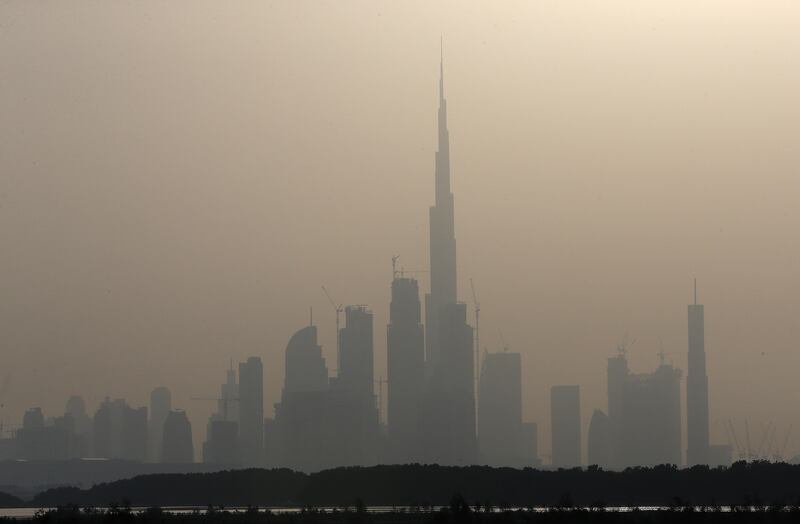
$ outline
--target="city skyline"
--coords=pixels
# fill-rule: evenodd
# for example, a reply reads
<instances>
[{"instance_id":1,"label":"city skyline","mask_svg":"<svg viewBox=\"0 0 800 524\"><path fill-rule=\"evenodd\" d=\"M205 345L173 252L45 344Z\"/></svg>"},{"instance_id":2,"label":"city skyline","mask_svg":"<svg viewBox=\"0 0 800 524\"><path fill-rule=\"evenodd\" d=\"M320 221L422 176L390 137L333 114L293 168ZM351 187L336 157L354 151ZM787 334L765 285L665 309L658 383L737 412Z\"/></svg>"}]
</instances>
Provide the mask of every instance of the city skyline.
<instances>
[{"instance_id":1,"label":"city skyline","mask_svg":"<svg viewBox=\"0 0 800 524\"><path fill-rule=\"evenodd\" d=\"M430 180L435 127L438 32L428 31L424 58L404 67L424 70L419 83L396 90L352 76L356 100L395 112L416 108L393 126L371 114L349 123L343 114L322 112L314 122L337 121L336 129L371 129L365 172L345 179L345 188L357 187L377 200L362 205L324 175L305 181L300 158L278 156L293 176L264 175L273 162L253 155L244 174L201 175L192 188L179 176L159 197L156 165L143 164L156 177L131 186L131 199L113 176L94 187L78 173L85 160L70 165L79 188L57 199L24 174L38 172L29 156L10 157L4 189L4 238L21 249L14 253L6 274L3 329L7 346L0 369L4 422L12 424L28 406L41 405L47 414L60 413L69 394L81 393L91 407L107 396L128 398L132 406L144 405L152 387L169 385L174 404L190 414L197 453L210 405L192 401L190 397L214 395L229 358L241 362L251 355L264 359L265 412L269 414L283 387L283 353L290 335L305 324L310 305L331 376L336 374L334 315L319 287L324 284L341 303L366 303L374 310L375 378L386 377L384 326L388 323L390 257L400 253L399 265L409 272L426 268L425 208L431 203ZM486 72L486 55L497 61L513 41L494 39L491 49L471 64L474 42L461 32L446 33L448 91L459 254L459 299L468 303L467 323L473 324L468 284L473 277L482 301L482 346L502 350L499 327L512 350L523 354L524 420L539 423L540 452L549 449L549 387L560 384L581 384L581 434L585 437L593 409L604 408L605 363L626 333L639 340L630 350L631 369L654 370L661 342L687 383L685 306L691 303L691 281L697 276L706 315L711 442L726 441L719 422L731 417L737 425L775 422L784 430L793 420L794 386L781 369L794 366L792 302L780 284L790 282L796 247L778 234L797 224L787 207L794 189L790 163L772 175L771 185L747 185L748 170L712 164L736 139L721 143L700 135L678 142L680 127L661 114L659 126L645 127L635 112L656 103L651 98L623 114L650 154L678 156L664 168L630 147L634 160L617 179L609 174L617 166L599 153L573 114L566 121L529 98L553 96L553 86L518 83L520 71L508 63L505 89L483 92L469 85ZM85 217L77 210L88 186L119 204L143 199L161 211L146 219L134 204L114 213L92 198ZM321 165L361 171L355 159L367 149L360 134L343 159L331 153L307 159L322 173ZM520 120L538 122L524 134L500 124L511 120L508 106L495 101L501 91L522 108ZM573 89L590 117L590 98L605 111L615 107L607 94ZM564 143L599 162L598 171L576 162L563 147L551 154L546 149ZM218 218L201 220L210 236L185 234L207 204ZM291 204L283 207L269 196L274 182ZM380 170L392 161L402 166L406 178ZM40 250L38 243L61 232L56 248ZM66 231L55 226L61 217L82 217ZM734 173L720 186L705 170ZM778 386L744 397L768 377ZM300 129L291 129L282 143L307 138ZM54 386L38 392L25 385L38 379ZM332 139L310 129L308 138L318 145ZM478 141L503 136L478 154ZM182 166L165 163L164 181ZM98 171L112 173L117 163L105 160ZM422 292L430 287L427 275L417 274ZM584 63L572 55L561 63L575 67ZM317 208L302 208L306 191ZM236 150L222 148L222 158L237 156ZM499 103L496 119L487 119L487 112ZM116 370L130 370L130 376L113 379ZM175 159L190 155L187 149L176 148ZM340 206L356 209L341 220ZM335 99L346 89L328 86ZM314 220L295 220L300 209ZM544 68L559 86L559 73ZM39 201L52 203L40 216ZM776 275L759 284L766 269ZM613 225L619 227L617 235L603 233ZM184 376L186 361L197 368ZM535 186L519 184L528 175ZM656 192L668 193L653 205ZM401 206L382 206L395 198ZM643 145L627 136L627 145ZM481 185L489 177L498 185ZM685 153L695 145L701 153ZM33 211L19 211L26 202Z\"/></svg>"},{"instance_id":2,"label":"city skyline","mask_svg":"<svg viewBox=\"0 0 800 524\"><path fill-rule=\"evenodd\" d=\"M240 364L237 378L232 361L218 398L193 397L191 401L216 400L218 410L210 416L199 461L248 467L273 466L312 471L329 467L397 462L455 465L484 464L518 466L542 465L536 421L526 421L522 415L522 382L507 389L522 373L521 354L510 353L501 332L502 352L481 354L477 337L480 306L471 280L475 326L469 326L466 304L458 300L454 201L451 180L443 49L440 41L438 135L434 166L434 204L430 209L430 292L425 294L425 325L422 321L418 281L396 267L400 255L392 256L392 298L387 336L387 380L380 379L375 393L373 313L366 305L337 305L324 285L321 289L335 311L337 332L335 375L331 375L317 337L312 307L309 311L309 324L292 335L286 348L284 386L280 403L275 403L273 417L264 408L264 373L261 358L253 355ZM607 411L594 407L586 439L582 437L580 385L552 385L550 390L551 446L549 467L570 468L590 463L609 468L656 465L730 464L733 459L761 457L765 442L772 453L776 437L773 422L763 428L760 447L752 447L746 420L747 444L741 446L731 421L725 426L728 445L712 445L709 434L709 396L705 349L704 305L698 303L696 278L687 323L686 434L685 445L681 403L682 371L667 362L663 344L658 353L660 364L652 374L631 372L628 365L628 337L617 346L617 355L608 359ZM170 389L160 385L150 393L150 419L147 407L131 408L125 399L105 399L92 418L92 431L87 431L85 402L81 396L70 396L64 416L46 420L40 407L26 409L21 430L12 431L17 451L3 455L25 459L90 457L117 458L139 462L190 463L196 460L191 423L184 409L172 409ZM783 457L787 441L774 456Z\"/></svg>"}]
</instances>

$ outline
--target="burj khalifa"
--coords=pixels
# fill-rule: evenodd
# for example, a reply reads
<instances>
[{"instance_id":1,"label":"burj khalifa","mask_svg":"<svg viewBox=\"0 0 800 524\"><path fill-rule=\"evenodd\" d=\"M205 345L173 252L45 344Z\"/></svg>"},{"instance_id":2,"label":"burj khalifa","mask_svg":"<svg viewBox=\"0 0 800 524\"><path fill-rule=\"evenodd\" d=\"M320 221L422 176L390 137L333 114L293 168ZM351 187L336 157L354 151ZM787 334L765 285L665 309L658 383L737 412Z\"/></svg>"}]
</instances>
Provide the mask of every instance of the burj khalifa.
<instances>
[{"instance_id":1,"label":"burj khalifa","mask_svg":"<svg viewBox=\"0 0 800 524\"><path fill-rule=\"evenodd\" d=\"M426 398L423 409L424 459L444 464L474 464L477 454L475 410L475 373L473 355L473 332L466 320L466 305L457 301L456 241L454 231L454 200L450 185L450 154L446 99L444 95L443 60L440 65L438 125L438 150L435 157L435 204L430 209L430 293L426 295L426 364L428 380Z\"/></svg>"}]
</instances>

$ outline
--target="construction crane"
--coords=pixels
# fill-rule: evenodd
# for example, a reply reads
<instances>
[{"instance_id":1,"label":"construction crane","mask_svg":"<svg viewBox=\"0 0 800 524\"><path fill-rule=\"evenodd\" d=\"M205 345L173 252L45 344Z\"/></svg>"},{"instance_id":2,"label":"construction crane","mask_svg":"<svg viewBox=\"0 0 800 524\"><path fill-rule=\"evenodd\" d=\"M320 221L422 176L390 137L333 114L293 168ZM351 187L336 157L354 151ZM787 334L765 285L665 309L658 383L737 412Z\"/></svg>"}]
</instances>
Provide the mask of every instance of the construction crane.
<instances>
[{"instance_id":1,"label":"construction crane","mask_svg":"<svg viewBox=\"0 0 800 524\"><path fill-rule=\"evenodd\" d=\"M732 439L730 430L726 423L724 420L719 422L723 425L723 429L725 433L728 444L732 452L733 452L734 448L733 440Z\"/></svg>"},{"instance_id":2,"label":"construction crane","mask_svg":"<svg viewBox=\"0 0 800 524\"><path fill-rule=\"evenodd\" d=\"M767 442L768 437L771 432L773 423L774 422L770 421L765 427L763 423L760 424L762 432L762 437L758 447L756 451L756 456L760 458L767 458L767 456L761 452L765 452L764 446Z\"/></svg>"},{"instance_id":3,"label":"construction crane","mask_svg":"<svg viewBox=\"0 0 800 524\"><path fill-rule=\"evenodd\" d=\"M229 402L237 402L241 399L237 398L225 398L203 397L193 397L189 400L196 401L211 401L222 402L223 410L223 420L228 421L228 415L229 411L228 408Z\"/></svg>"},{"instance_id":4,"label":"construction crane","mask_svg":"<svg viewBox=\"0 0 800 524\"><path fill-rule=\"evenodd\" d=\"M418 274L429 273L429 271L427 270L407 270L403 267L401 267L401 268L398 272L401 278L406 276L404 275L409 274Z\"/></svg>"},{"instance_id":5,"label":"construction crane","mask_svg":"<svg viewBox=\"0 0 800 524\"><path fill-rule=\"evenodd\" d=\"M476 392L479 375L479 359L480 337L480 310L481 312L480 302L478 301L474 285L473 279L470 279L470 283L475 313L475 338L474 351L475 355L474 359L475 363L475 368Z\"/></svg>"},{"instance_id":6,"label":"construction crane","mask_svg":"<svg viewBox=\"0 0 800 524\"><path fill-rule=\"evenodd\" d=\"M728 419L727 421L730 432L733 438L734 443L736 447L736 451L739 459L745 459L744 454L740 445L731 419Z\"/></svg>"},{"instance_id":7,"label":"construction crane","mask_svg":"<svg viewBox=\"0 0 800 524\"><path fill-rule=\"evenodd\" d=\"M506 342L503 335L502 331L499 327L498 329L498 333L501 340L502 345L503 349L504 352L508 352L510 348Z\"/></svg>"},{"instance_id":8,"label":"construction crane","mask_svg":"<svg viewBox=\"0 0 800 524\"><path fill-rule=\"evenodd\" d=\"M747 455L747 459L748 461L752 460L752 450L750 441L748 420L746 418L745 420L745 424L746 442L747 450L746 448Z\"/></svg>"},{"instance_id":9,"label":"construction crane","mask_svg":"<svg viewBox=\"0 0 800 524\"><path fill-rule=\"evenodd\" d=\"M792 427L791 423L787 430L783 445L778 456L778 460L783 461L785 460L785 453L788 443L792 428Z\"/></svg>"},{"instance_id":10,"label":"construction crane","mask_svg":"<svg viewBox=\"0 0 800 524\"><path fill-rule=\"evenodd\" d=\"M775 425L773 425L771 433L769 435L766 448L764 454L767 459L774 459L773 450L774 450L776 434L777 433L777 429Z\"/></svg>"},{"instance_id":11,"label":"construction crane","mask_svg":"<svg viewBox=\"0 0 800 524\"><path fill-rule=\"evenodd\" d=\"M341 369L340 339L339 335L340 327L340 315L343 310L343 307L341 303L338 304L334 301L323 284L322 289L325 295L333 308L334 308L336 316L336 342L337 364L337 370ZM393 258L393 261L397 260Z\"/></svg>"},{"instance_id":12,"label":"construction crane","mask_svg":"<svg viewBox=\"0 0 800 524\"><path fill-rule=\"evenodd\" d=\"M627 355L628 351L637 341L636 339L629 343L628 340L628 335L626 334L622 340L618 343L617 348L618 354L623 357Z\"/></svg>"}]
</instances>

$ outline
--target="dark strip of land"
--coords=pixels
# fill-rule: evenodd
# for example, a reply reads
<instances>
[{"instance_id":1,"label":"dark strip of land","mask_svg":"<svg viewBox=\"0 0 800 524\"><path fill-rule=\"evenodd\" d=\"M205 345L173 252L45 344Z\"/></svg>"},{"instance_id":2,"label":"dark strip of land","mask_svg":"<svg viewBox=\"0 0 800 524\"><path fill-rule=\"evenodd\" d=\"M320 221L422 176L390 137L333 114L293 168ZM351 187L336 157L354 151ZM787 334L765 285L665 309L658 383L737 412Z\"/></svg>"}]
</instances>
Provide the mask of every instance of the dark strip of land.
<instances>
[{"instance_id":1,"label":"dark strip of land","mask_svg":"<svg viewBox=\"0 0 800 524\"><path fill-rule=\"evenodd\" d=\"M517 510L487 511L467 506L456 497L451 506L431 511L398 511L374 513L362 509L332 510L306 510L291 514L260 511L254 508L235 512L211 508L205 511L171 512L155 507L133 512L130 508L116 506L103 511L90 508L65 507L39 512L33 517L33 521L45 524L108 524L112 523L143 524L200 522L226 524L535 524L585 523L634 524L687 523L745 523L758 522L788 524L797 522L800 515L800 507L735 508L723 510L716 508L673 508L656 510L610 511L601 508L581 509L554 508L546 511ZM14 520L0 518L0 522L10 523Z\"/></svg>"},{"instance_id":2,"label":"dark strip of land","mask_svg":"<svg viewBox=\"0 0 800 524\"><path fill-rule=\"evenodd\" d=\"M449 505L457 493L471 506L514 507L628 506L745 505L800 505L800 466L778 463L740 463L728 468L695 467L682 470L669 465L650 468L631 468L618 472L594 468L551 471L484 467L447 467L432 465L407 465L340 468L309 474L282 469L273 470L259 469L237 470L210 473L146 475L109 483L99 484L89 489L55 488L41 493L25 504L30 507L85 506L107 507L111 503L124 501L132 506L204 506L243 507L252 506L339 507L352 506L358 501L369 506L427 507Z\"/></svg>"}]
</instances>

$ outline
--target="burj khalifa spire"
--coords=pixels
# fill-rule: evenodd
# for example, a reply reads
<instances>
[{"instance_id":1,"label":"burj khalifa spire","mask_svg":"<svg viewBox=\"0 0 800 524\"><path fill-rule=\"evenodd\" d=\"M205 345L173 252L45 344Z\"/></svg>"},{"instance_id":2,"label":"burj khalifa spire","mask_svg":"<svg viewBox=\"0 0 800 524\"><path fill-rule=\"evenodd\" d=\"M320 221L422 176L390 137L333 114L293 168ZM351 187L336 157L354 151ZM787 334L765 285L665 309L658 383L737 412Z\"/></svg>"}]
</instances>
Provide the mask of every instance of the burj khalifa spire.
<instances>
[{"instance_id":1,"label":"burj khalifa spire","mask_svg":"<svg viewBox=\"0 0 800 524\"><path fill-rule=\"evenodd\" d=\"M450 161L449 132L447 126L447 108L444 90L443 57L440 62L439 104L438 115L438 149L435 155L435 205L430 208L430 293L426 295L426 355L428 364L432 367L438 366L440 354L439 331L439 313L443 307L457 302L456 242L454 232L454 201L450 186Z\"/></svg>"}]
</instances>

